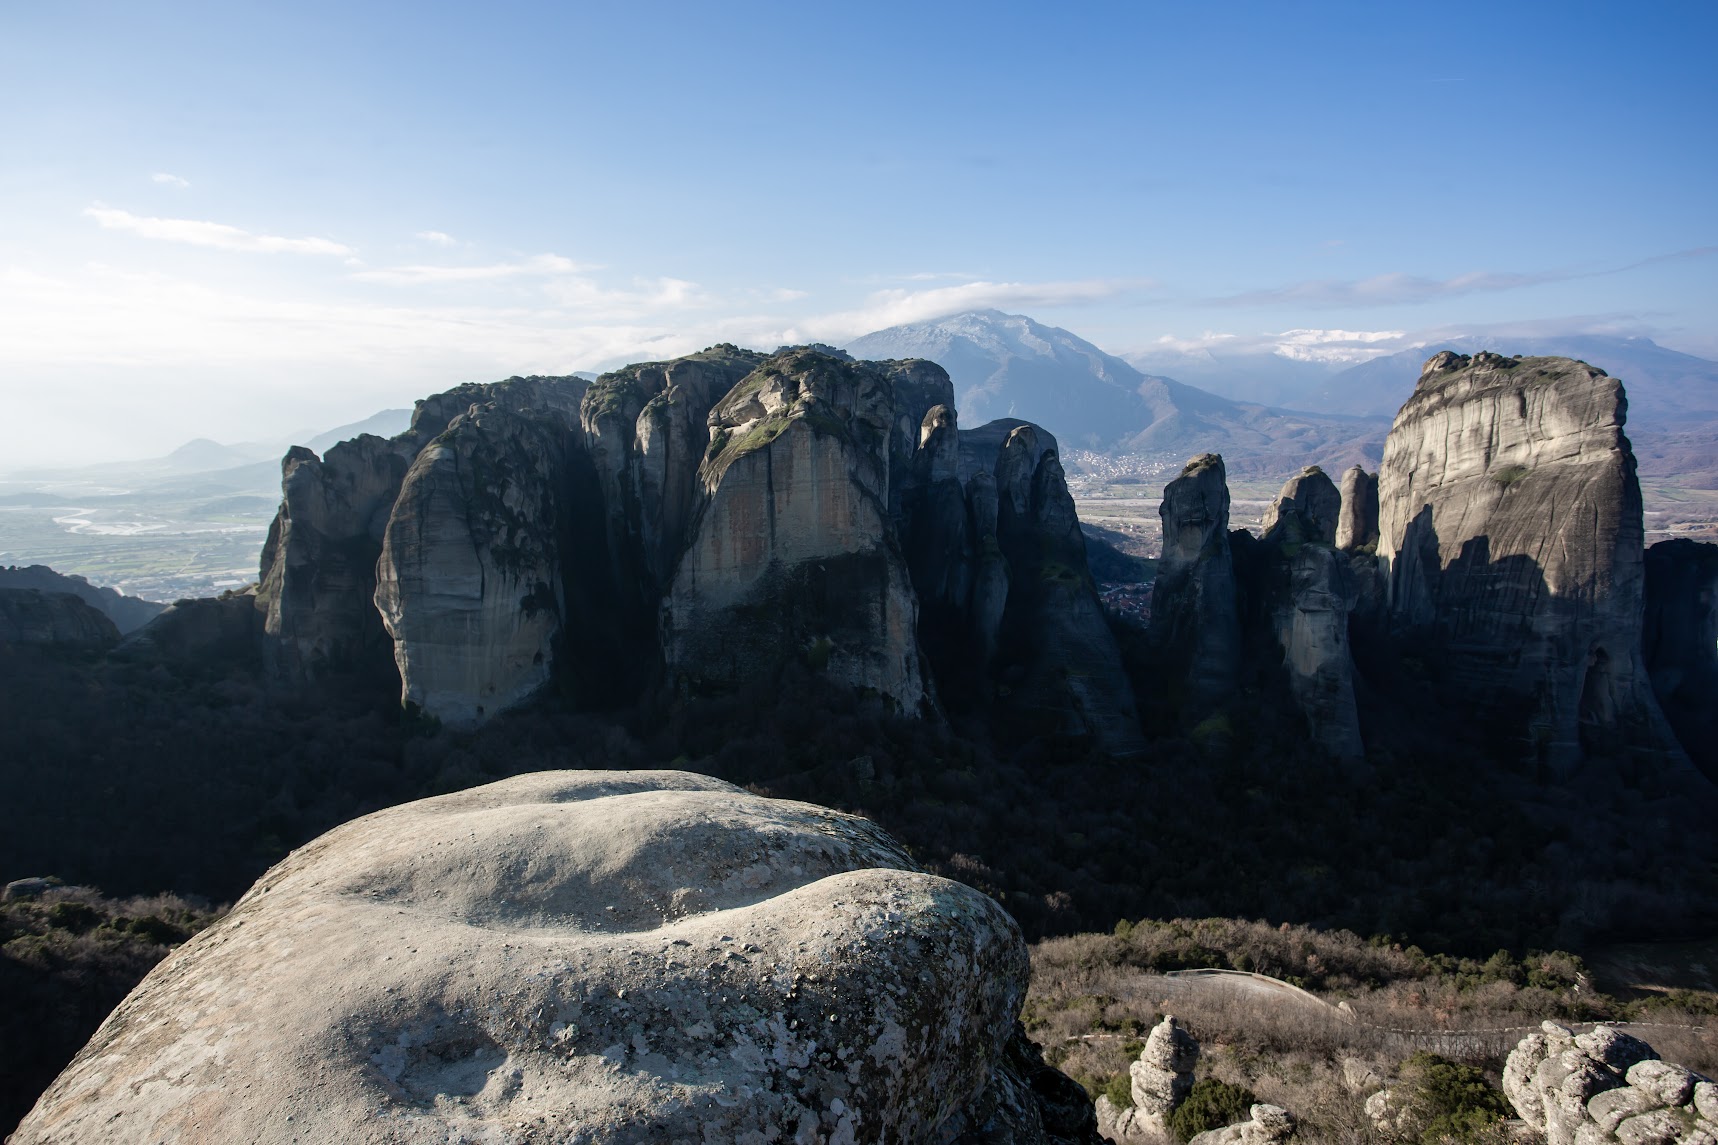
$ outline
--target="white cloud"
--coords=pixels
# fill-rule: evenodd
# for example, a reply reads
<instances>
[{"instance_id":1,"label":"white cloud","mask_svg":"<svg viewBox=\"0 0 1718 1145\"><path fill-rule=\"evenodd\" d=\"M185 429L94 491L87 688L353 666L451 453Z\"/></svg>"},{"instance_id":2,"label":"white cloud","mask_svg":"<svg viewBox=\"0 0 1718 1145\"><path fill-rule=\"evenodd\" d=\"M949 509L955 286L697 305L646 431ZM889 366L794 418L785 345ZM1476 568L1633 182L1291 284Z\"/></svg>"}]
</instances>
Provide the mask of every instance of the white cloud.
<instances>
[{"instance_id":1,"label":"white cloud","mask_svg":"<svg viewBox=\"0 0 1718 1145\"><path fill-rule=\"evenodd\" d=\"M84 214L93 218L104 228L131 232L142 237L235 251L271 253L289 253L344 256L353 254L351 248L331 240L320 238L290 238L255 234L229 225L205 221L137 216L120 209L93 206L85 209Z\"/></svg>"},{"instance_id":2,"label":"white cloud","mask_svg":"<svg viewBox=\"0 0 1718 1145\"><path fill-rule=\"evenodd\" d=\"M1160 337L1146 349L1129 356L1130 360L1165 362L1176 358L1206 360L1252 357L1271 355L1297 361L1352 364L1367 361L1404 348L1407 332L1399 330L1365 331L1302 328L1251 335L1208 331L1199 336L1180 338L1170 335Z\"/></svg>"},{"instance_id":3,"label":"white cloud","mask_svg":"<svg viewBox=\"0 0 1718 1145\"><path fill-rule=\"evenodd\" d=\"M450 235L444 232L431 230L427 231L417 232L414 237L440 246L449 247L458 245L458 241Z\"/></svg>"},{"instance_id":4,"label":"white cloud","mask_svg":"<svg viewBox=\"0 0 1718 1145\"><path fill-rule=\"evenodd\" d=\"M415 265L361 271L351 277L362 281L400 285L484 282L519 277L571 275L584 268L570 260L554 254L542 254L520 261L471 266L449 266Z\"/></svg>"},{"instance_id":5,"label":"white cloud","mask_svg":"<svg viewBox=\"0 0 1718 1145\"><path fill-rule=\"evenodd\" d=\"M1106 300L1154 286L1147 280L1094 279L1039 283L998 283L981 281L917 291L890 289L873 293L862 308L810 318L783 333L786 341L843 340L890 326L926 321L970 310L1069 306Z\"/></svg>"},{"instance_id":6,"label":"white cloud","mask_svg":"<svg viewBox=\"0 0 1718 1145\"><path fill-rule=\"evenodd\" d=\"M151 181L157 184L171 186L181 189L187 188L191 185L188 180L175 175L163 172L157 172L151 175Z\"/></svg>"}]
</instances>

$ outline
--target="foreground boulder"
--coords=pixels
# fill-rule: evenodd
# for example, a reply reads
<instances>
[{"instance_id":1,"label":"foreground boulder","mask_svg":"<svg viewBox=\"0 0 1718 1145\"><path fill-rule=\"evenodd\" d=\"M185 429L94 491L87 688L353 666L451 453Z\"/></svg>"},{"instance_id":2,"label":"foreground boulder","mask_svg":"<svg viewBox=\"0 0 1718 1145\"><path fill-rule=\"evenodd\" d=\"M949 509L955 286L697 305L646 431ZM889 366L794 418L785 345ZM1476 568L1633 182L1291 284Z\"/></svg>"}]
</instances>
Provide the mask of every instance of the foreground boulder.
<instances>
[{"instance_id":1,"label":"foreground boulder","mask_svg":"<svg viewBox=\"0 0 1718 1145\"><path fill-rule=\"evenodd\" d=\"M1555 1145L1718 1145L1718 1087L1708 1078L1660 1060L1649 1044L1612 1028L1600 1026L1580 1036L1553 1022L1544 1022L1541 1032L1525 1037L1509 1055L1503 1074L1504 1092L1524 1121Z\"/></svg>"},{"instance_id":2,"label":"foreground boulder","mask_svg":"<svg viewBox=\"0 0 1718 1145\"><path fill-rule=\"evenodd\" d=\"M1534 763L1565 775L1588 755L1629 753L1682 758L1652 695L1640 653L1643 581L1642 505L1634 458L1623 430L1627 404L1620 382L1592 366L1562 358L1509 358L1486 352L1469 357L1445 351L1429 359L1414 393L1400 411L1386 440L1379 480L1379 556L1388 578L1389 606L1396 629L1438 660L1449 697L1511 726Z\"/></svg>"},{"instance_id":3,"label":"foreground boulder","mask_svg":"<svg viewBox=\"0 0 1718 1145\"><path fill-rule=\"evenodd\" d=\"M301 849L266 874L225 919L165 960L110 1017L17 1130L17 1145L54 1141L323 1142L1011 1141L1096 1143L1094 1115L1073 1084L1024 1047L1015 1023L1029 975L1025 947L1015 923L984 894L917 870L902 850L869 821L807 805L761 798L706 777L674 772L539 773L386 810L345 825Z\"/></svg>"}]
</instances>

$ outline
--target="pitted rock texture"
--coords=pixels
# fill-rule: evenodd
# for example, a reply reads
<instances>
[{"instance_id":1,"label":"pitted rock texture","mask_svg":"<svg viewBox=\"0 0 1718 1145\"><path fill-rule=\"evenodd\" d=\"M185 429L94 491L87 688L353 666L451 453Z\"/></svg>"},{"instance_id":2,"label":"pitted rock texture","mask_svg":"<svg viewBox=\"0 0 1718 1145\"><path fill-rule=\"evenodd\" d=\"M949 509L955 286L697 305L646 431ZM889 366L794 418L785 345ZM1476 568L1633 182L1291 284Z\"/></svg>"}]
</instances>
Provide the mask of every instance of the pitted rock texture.
<instances>
[{"instance_id":1,"label":"pitted rock texture","mask_svg":"<svg viewBox=\"0 0 1718 1145\"><path fill-rule=\"evenodd\" d=\"M1118 1110L1107 1097L1100 1097L1096 1103L1098 1124L1101 1132L1122 1143L1160 1140L1169 1133L1168 1118L1185 1099L1194 1084L1194 1071L1200 1055L1200 1043L1171 1015L1167 1015L1152 1029L1138 1058L1130 1064L1130 1095L1134 1105Z\"/></svg>"},{"instance_id":2,"label":"pitted rock texture","mask_svg":"<svg viewBox=\"0 0 1718 1145\"><path fill-rule=\"evenodd\" d=\"M1623 431L1626 403L1621 384L1591 366L1561 358L1508 358L1485 352L1470 358L1445 351L1429 359L1414 394L1401 409L1386 442L1379 478L1379 555L1388 572L1390 605L1397 627L1438 649L1448 690L1482 711L1516 722L1529 757L1556 773L1567 773L1585 756L1635 750L1679 756L1648 685L1639 650L1642 601L1642 509L1634 459Z\"/></svg>"},{"instance_id":3,"label":"pitted rock texture","mask_svg":"<svg viewBox=\"0 0 1718 1145\"><path fill-rule=\"evenodd\" d=\"M1344 473L1339 493L1341 503L1335 539L1336 546L1346 552L1377 545L1379 533L1378 474L1367 472L1357 464Z\"/></svg>"},{"instance_id":4,"label":"pitted rock texture","mask_svg":"<svg viewBox=\"0 0 1718 1145\"><path fill-rule=\"evenodd\" d=\"M775 355L722 398L709 414L710 439L700 478L705 493L664 607L664 654L669 671L690 687L733 686L770 675L785 656L799 655L814 669L839 682L874 690L912 713L927 699L916 636L918 605L888 509L890 480L888 439L894 422L894 390L886 371L807 350Z\"/></svg>"},{"instance_id":5,"label":"pitted rock texture","mask_svg":"<svg viewBox=\"0 0 1718 1145\"><path fill-rule=\"evenodd\" d=\"M1180 475L1166 486L1160 511L1163 533L1163 550L1153 591L1151 627L1152 641L1165 651L1175 674L1184 676L1188 699L1195 707L1211 705L1227 697L1235 688L1241 652L1235 574L1228 527L1230 501L1222 457L1206 453L1189 461Z\"/></svg>"},{"instance_id":6,"label":"pitted rock texture","mask_svg":"<svg viewBox=\"0 0 1718 1145\"><path fill-rule=\"evenodd\" d=\"M1710 1079L1659 1059L1648 1043L1603 1025L1579 1036L1567 1028L1547 1021L1540 1032L1528 1036L1509 1054L1503 1073L1503 1090L1524 1121L1551 1145L1707 1145L1718 1142L1718 1088Z\"/></svg>"},{"instance_id":7,"label":"pitted rock texture","mask_svg":"<svg viewBox=\"0 0 1718 1145\"><path fill-rule=\"evenodd\" d=\"M392 642L404 703L452 726L469 727L530 697L549 681L566 614L563 553L569 550L571 465L580 445L574 409L583 385L544 384L538 395L542 403L515 411L497 402L471 406L416 456L389 515L378 565L375 604Z\"/></svg>"},{"instance_id":8,"label":"pitted rock texture","mask_svg":"<svg viewBox=\"0 0 1718 1145\"><path fill-rule=\"evenodd\" d=\"M1248 1121L1195 1135L1187 1145L1281 1145L1290 1139L1295 1130L1295 1120L1288 1111L1275 1105L1257 1104L1250 1107Z\"/></svg>"},{"instance_id":9,"label":"pitted rock texture","mask_svg":"<svg viewBox=\"0 0 1718 1145\"><path fill-rule=\"evenodd\" d=\"M46 592L32 588L0 588L0 644L60 645L69 647L106 648L118 642L120 633L111 619L78 596L67 592Z\"/></svg>"},{"instance_id":10,"label":"pitted rock texture","mask_svg":"<svg viewBox=\"0 0 1718 1145\"><path fill-rule=\"evenodd\" d=\"M1718 545L1678 538L1657 543L1645 552L1645 611L1642 635L1643 657L1657 698L1682 745L1708 777L1718 782Z\"/></svg>"},{"instance_id":11,"label":"pitted rock texture","mask_svg":"<svg viewBox=\"0 0 1718 1145\"><path fill-rule=\"evenodd\" d=\"M105 1023L18 1129L16 1145L63 1141L429 1142L920 1141L971 1129L971 1111L993 1117L1031 1082L1032 1058L1008 1049L1029 971L1018 928L986 895L922 872L869 821L808 805L764 799L708 778L676 772L537 773L383 811L340 827L277 864L222 920L160 964ZM1038 1103L1025 1102L984 1141L1092 1141L1046 1133Z\"/></svg>"}]
</instances>

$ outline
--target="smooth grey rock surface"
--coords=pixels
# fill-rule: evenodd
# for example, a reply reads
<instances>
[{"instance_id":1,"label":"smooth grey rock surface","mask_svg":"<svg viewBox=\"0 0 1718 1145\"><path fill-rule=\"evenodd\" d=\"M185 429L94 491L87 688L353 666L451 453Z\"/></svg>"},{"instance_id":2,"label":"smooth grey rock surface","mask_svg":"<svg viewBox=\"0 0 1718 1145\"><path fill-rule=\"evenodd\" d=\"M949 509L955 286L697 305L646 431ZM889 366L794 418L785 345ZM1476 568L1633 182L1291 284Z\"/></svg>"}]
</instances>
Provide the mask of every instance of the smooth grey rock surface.
<instances>
[{"instance_id":1,"label":"smooth grey rock surface","mask_svg":"<svg viewBox=\"0 0 1718 1145\"><path fill-rule=\"evenodd\" d=\"M663 649L669 672L688 688L727 687L771 677L786 658L798 657L834 681L875 691L912 713L927 699L916 636L918 604L888 510L890 455L886 444L894 421L893 390L886 372L811 351L796 351L772 357L720 400L709 414L710 443L700 476L704 495L664 606Z\"/></svg>"},{"instance_id":2,"label":"smooth grey rock surface","mask_svg":"<svg viewBox=\"0 0 1718 1145\"><path fill-rule=\"evenodd\" d=\"M1290 544L1313 543L1328 545L1336 544L1342 501L1341 493L1320 466L1308 466L1287 480L1263 516L1261 523L1264 541Z\"/></svg>"},{"instance_id":3,"label":"smooth grey rock surface","mask_svg":"<svg viewBox=\"0 0 1718 1145\"><path fill-rule=\"evenodd\" d=\"M1553 773L1566 774L1588 755L1634 752L1681 759L1652 695L1640 653L1643 578L1641 497L1630 446L1623 430L1627 403L1620 382L1589 366L1562 358L1512 359L1488 352L1469 357L1445 351L1429 359L1414 394L1402 408L1389 434L1379 475L1380 523L1379 555L1387 571L1390 606L1398 628L1438 650L1452 698L1516 723L1526 754Z\"/></svg>"},{"instance_id":4,"label":"smooth grey rock surface","mask_svg":"<svg viewBox=\"0 0 1718 1145\"><path fill-rule=\"evenodd\" d=\"M1379 533L1378 475L1367 471L1357 465L1344 472L1339 492L1341 504L1335 539L1336 546L1345 552L1376 545Z\"/></svg>"},{"instance_id":5,"label":"smooth grey rock surface","mask_svg":"<svg viewBox=\"0 0 1718 1145\"><path fill-rule=\"evenodd\" d=\"M900 848L869 821L807 805L765 799L705 777L673 772L538 773L374 813L324 835L271 869L225 918L171 955L121 1004L20 1125L15 1145L98 1140L227 1142L933 1141L942 1127L971 1134L974 1109L995 1141L1093 1140L1048 1131L1032 1092L1030 1053L1009 1048L1028 973L1025 945L1013 921L984 894L918 871Z\"/></svg>"},{"instance_id":6,"label":"smooth grey rock surface","mask_svg":"<svg viewBox=\"0 0 1718 1145\"><path fill-rule=\"evenodd\" d=\"M454 727L470 727L529 698L549 681L567 608L562 563L571 512L566 500L572 456L580 447L576 409L585 385L550 380L516 410L495 401L470 407L419 453L406 476L388 518L376 575L375 606L392 642L402 702Z\"/></svg>"}]
</instances>

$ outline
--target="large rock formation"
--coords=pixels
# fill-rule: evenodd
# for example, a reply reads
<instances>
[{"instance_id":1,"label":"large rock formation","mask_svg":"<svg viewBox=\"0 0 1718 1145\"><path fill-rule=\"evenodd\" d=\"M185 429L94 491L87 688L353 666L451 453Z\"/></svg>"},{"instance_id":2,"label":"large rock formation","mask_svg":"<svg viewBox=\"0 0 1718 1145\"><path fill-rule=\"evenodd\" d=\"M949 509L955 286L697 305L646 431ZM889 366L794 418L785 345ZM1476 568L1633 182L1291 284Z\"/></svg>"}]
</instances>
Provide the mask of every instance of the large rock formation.
<instances>
[{"instance_id":1,"label":"large rock formation","mask_svg":"<svg viewBox=\"0 0 1718 1145\"><path fill-rule=\"evenodd\" d=\"M62 592L46 592L32 588L0 588L0 644L55 645L96 649L109 647L118 641L119 633L113 622L100 611L75 594Z\"/></svg>"},{"instance_id":2,"label":"large rock formation","mask_svg":"<svg viewBox=\"0 0 1718 1145\"><path fill-rule=\"evenodd\" d=\"M888 439L895 419L893 387L884 371L806 350L773 357L722 398L709 414L709 452L700 473L705 495L665 603L664 651L669 670L692 686L733 686L765 674L795 650L830 679L874 690L913 712L926 698L916 639L917 603L888 511L890 481Z\"/></svg>"},{"instance_id":3,"label":"large rock formation","mask_svg":"<svg viewBox=\"0 0 1718 1145\"><path fill-rule=\"evenodd\" d=\"M264 610L267 647L278 671L289 680L307 680L335 671L373 672L390 660L391 643L374 602L377 572L386 527L407 472L419 452L447 429L452 420L478 403L516 410L539 404L539 392L546 387L584 386L580 379L513 378L494 384L467 384L417 402L409 430L390 440L366 434L330 447L322 458L303 446L290 449L282 461L282 505L270 529L262 554L258 604Z\"/></svg>"},{"instance_id":4,"label":"large rock formation","mask_svg":"<svg viewBox=\"0 0 1718 1145\"><path fill-rule=\"evenodd\" d=\"M1183 679L1187 699L1194 707L1207 706L1226 698L1235 688L1240 665L1240 635L1236 599L1236 583L1228 529L1229 495L1222 457L1206 453L1191 460L1165 489L1161 510L1163 549L1153 590L1151 635L1169 660L1171 678Z\"/></svg>"},{"instance_id":5,"label":"large rock formation","mask_svg":"<svg viewBox=\"0 0 1718 1145\"><path fill-rule=\"evenodd\" d=\"M254 657L263 637L265 617L253 586L243 591L229 591L218 597L180 600L124 640L115 654L123 657L164 660L203 667L240 664Z\"/></svg>"},{"instance_id":6,"label":"large rock formation","mask_svg":"<svg viewBox=\"0 0 1718 1145\"><path fill-rule=\"evenodd\" d=\"M1357 760L1364 756L1353 684L1354 667L1349 645L1349 620L1358 596L1348 558L1333 547L1342 513L1342 495L1319 467L1308 467L1287 482L1264 517L1263 547L1269 567L1262 569L1272 625L1282 651L1291 693L1307 720L1313 739L1335 759Z\"/></svg>"},{"instance_id":7,"label":"large rock formation","mask_svg":"<svg viewBox=\"0 0 1718 1145\"><path fill-rule=\"evenodd\" d=\"M1140 740L1130 687L1096 595L1053 437L1014 419L961 432L946 372L928 361L862 363L814 348L787 348L770 357L724 344L685 358L627 367L596 379L516 378L496 385L463 387L421 402L411 430L392 440L363 437L331 448L324 459L297 448L286 458L285 501L266 550L258 603L266 615L267 646L290 678L303 679L340 666L399 681L403 701L442 721L469 726L523 700L553 680L575 701L599 706L630 702L664 674L684 691L768 685L790 661L913 710L943 701L965 711L994 705L1023 722L1013 732L1087 736L1114 753L1137 750Z\"/></svg>"},{"instance_id":8,"label":"large rock formation","mask_svg":"<svg viewBox=\"0 0 1718 1145\"><path fill-rule=\"evenodd\" d=\"M1604 1025L1580 1035L1552 1022L1544 1022L1542 1030L1523 1039L1507 1058L1502 1077L1504 1092L1524 1121L1551 1145L1709 1145L1718 1144L1718 1084L1691 1071L1659 1060L1651 1045Z\"/></svg>"},{"instance_id":9,"label":"large rock formation","mask_svg":"<svg viewBox=\"0 0 1718 1145\"><path fill-rule=\"evenodd\" d=\"M223 920L171 955L119 1006L11 1138L19 1145L76 1140L209 1142L680 1141L1000 1141L1096 1145L1095 1118L1072 1084L1019 1046L1016 1020L1029 976L1025 945L1013 921L985 895L921 871L869 821L808 805L763 799L706 777L672 772L544 772L379 812L338 828L275 866Z\"/></svg>"},{"instance_id":10,"label":"large rock formation","mask_svg":"<svg viewBox=\"0 0 1718 1145\"><path fill-rule=\"evenodd\" d=\"M1646 551L1642 645L1644 659L1656 696L1682 745L1710 779L1718 780L1718 546L1680 538L1657 543Z\"/></svg>"},{"instance_id":11,"label":"large rock formation","mask_svg":"<svg viewBox=\"0 0 1718 1145\"><path fill-rule=\"evenodd\" d=\"M0 589L36 589L46 592L67 592L79 597L111 619L122 636L143 626L166 608L165 604L123 594L112 588L95 586L82 576L61 574L45 565L0 567Z\"/></svg>"},{"instance_id":12,"label":"large rock formation","mask_svg":"<svg viewBox=\"0 0 1718 1145\"><path fill-rule=\"evenodd\" d=\"M1428 360L1416 391L1398 414L1385 446L1380 478L1380 557L1388 573L1389 606L1399 630L1441 653L1444 682L1453 698L1517 726L1532 755L1557 774L1567 772L1588 752L1676 750L1654 702L1640 654L1643 517L1634 460L1623 432L1626 402L1618 381L1582 363L1552 358L1511 359L1485 352L1471 357L1444 352Z\"/></svg>"},{"instance_id":13,"label":"large rock formation","mask_svg":"<svg viewBox=\"0 0 1718 1145\"><path fill-rule=\"evenodd\" d=\"M470 726L527 698L548 682L566 613L562 558L568 548L572 456L580 447L576 407L585 387L579 381L545 380L518 412L497 401L471 406L415 457L389 515L376 573L375 605L392 640L404 702L454 726Z\"/></svg>"}]
</instances>

